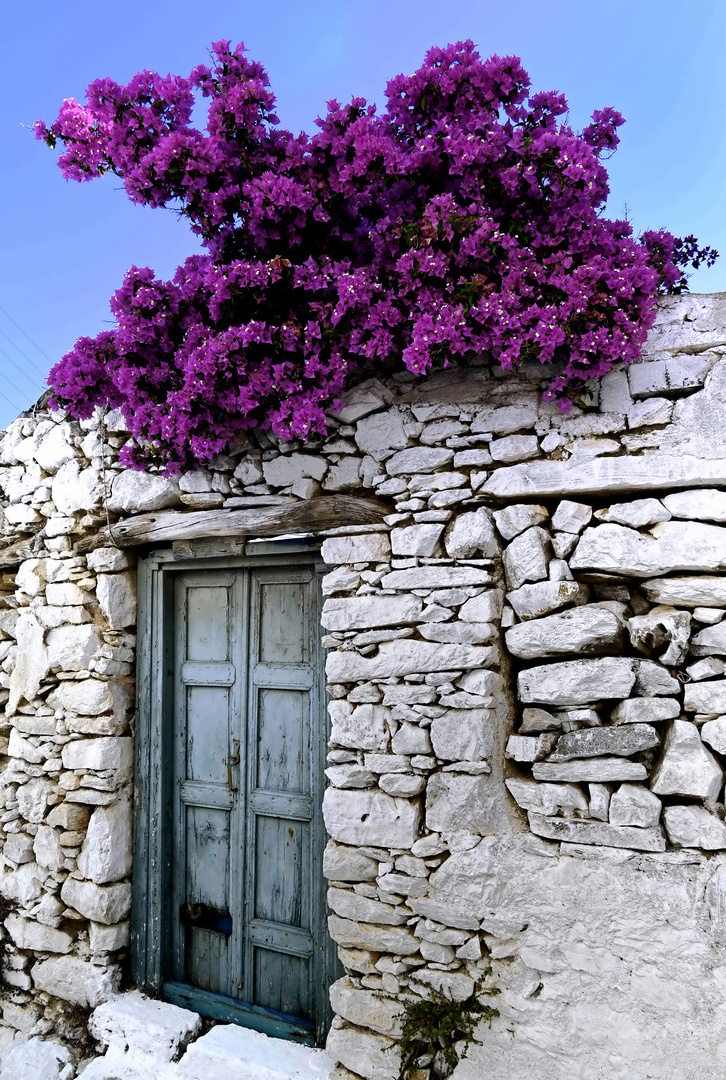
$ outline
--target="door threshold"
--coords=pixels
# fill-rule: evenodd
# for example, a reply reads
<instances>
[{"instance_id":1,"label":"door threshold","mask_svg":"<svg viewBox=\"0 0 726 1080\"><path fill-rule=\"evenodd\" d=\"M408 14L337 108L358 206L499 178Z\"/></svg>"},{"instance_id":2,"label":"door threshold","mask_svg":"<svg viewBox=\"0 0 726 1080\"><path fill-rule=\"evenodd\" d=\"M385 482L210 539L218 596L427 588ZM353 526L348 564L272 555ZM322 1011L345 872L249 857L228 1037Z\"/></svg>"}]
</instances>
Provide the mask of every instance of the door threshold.
<instances>
[{"instance_id":1,"label":"door threshold","mask_svg":"<svg viewBox=\"0 0 726 1080\"><path fill-rule=\"evenodd\" d=\"M200 989L184 983L171 981L163 983L162 996L171 1003L215 1020L235 1024L271 1036L310 1046L315 1046L315 1026L312 1022L286 1014L252 1005L227 996Z\"/></svg>"}]
</instances>

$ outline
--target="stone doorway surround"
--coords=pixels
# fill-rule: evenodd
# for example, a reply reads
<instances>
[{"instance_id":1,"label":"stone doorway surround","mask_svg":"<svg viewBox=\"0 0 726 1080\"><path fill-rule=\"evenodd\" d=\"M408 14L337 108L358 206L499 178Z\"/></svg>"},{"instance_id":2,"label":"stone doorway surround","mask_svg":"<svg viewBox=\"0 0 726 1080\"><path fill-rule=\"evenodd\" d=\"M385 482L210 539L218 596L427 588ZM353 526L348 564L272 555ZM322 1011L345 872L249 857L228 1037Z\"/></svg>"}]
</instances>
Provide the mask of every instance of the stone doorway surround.
<instances>
[{"instance_id":1,"label":"stone doorway surround","mask_svg":"<svg viewBox=\"0 0 726 1080\"><path fill-rule=\"evenodd\" d=\"M4 841L0 893L5 900L1 1056L62 1036L79 1046L89 1011L115 998L128 963L135 617L134 544L168 541L184 559L208 554L201 514L237 553L280 512L308 516L328 567L323 618L333 727L325 804L331 935L347 972L330 993L336 1016L327 1042L335 1080L396 1080L402 1010L435 988L464 1000L475 988L498 987L500 1019L478 1029L456 1080L555 1078L589 1074L653 1080L707 1076L723 1065L726 1027L711 1002L723 996L726 879L720 717L725 714L724 681L726 426L726 297L688 296L664 300L641 365L607 375L590 407L564 415L540 399L540 372L526 368L513 378L482 367L444 372L421 383L370 381L352 391L329 438L318 445L242 449L176 481L126 472L115 463L125 435L112 415L105 455L108 512L119 549L110 542L104 505L102 439L97 419L76 424L42 413L17 419L0 442L5 548L0 551L0 694L6 699L0 797ZM318 517L320 500L377 501L346 527ZM66 1080L79 1064L71 1051L55 1071Z\"/></svg>"}]
</instances>

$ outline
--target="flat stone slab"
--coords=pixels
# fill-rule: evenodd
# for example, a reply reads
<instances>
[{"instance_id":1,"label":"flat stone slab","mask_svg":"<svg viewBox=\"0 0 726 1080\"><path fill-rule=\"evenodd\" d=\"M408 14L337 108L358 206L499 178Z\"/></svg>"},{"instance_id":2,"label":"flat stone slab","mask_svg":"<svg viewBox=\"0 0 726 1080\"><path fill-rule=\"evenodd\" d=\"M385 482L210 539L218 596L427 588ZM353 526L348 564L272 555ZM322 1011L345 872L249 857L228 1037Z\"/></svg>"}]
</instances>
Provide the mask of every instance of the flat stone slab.
<instances>
[{"instance_id":1,"label":"flat stone slab","mask_svg":"<svg viewBox=\"0 0 726 1080\"><path fill-rule=\"evenodd\" d=\"M604 699L622 699L628 697L635 681L634 665L632 659L620 657L608 657L599 659L567 661L533 667L520 672L518 679L518 695L521 703L563 706L587 704Z\"/></svg>"},{"instance_id":2,"label":"flat stone slab","mask_svg":"<svg viewBox=\"0 0 726 1080\"><path fill-rule=\"evenodd\" d=\"M558 462L550 461L534 462L497 469L481 488L483 494L509 499L554 496L570 497L575 494L596 493L623 493L632 491L669 490L718 485L726 485L726 459L706 460L690 456L656 454L642 457L596 458L587 462Z\"/></svg>"},{"instance_id":3,"label":"flat stone slab","mask_svg":"<svg viewBox=\"0 0 726 1080\"><path fill-rule=\"evenodd\" d=\"M687 576L672 577L643 582L641 588L645 596L653 603L690 607L726 607L726 577L722 576L704 575L691 577Z\"/></svg>"},{"instance_id":4,"label":"flat stone slab","mask_svg":"<svg viewBox=\"0 0 726 1080\"><path fill-rule=\"evenodd\" d=\"M654 728L644 723L634 723L615 727L596 727L569 732L559 737L554 751L548 761L565 762L573 759L594 758L605 755L626 756L660 745L660 739Z\"/></svg>"},{"instance_id":5,"label":"flat stone slab","mask_svg":"<svg viewBox=\"0 0 726 1080\"><path fill-rule=\"evenodd\" d=\"M623 622L612 612L597 605L587 605L518 624L507 630L505 636L507 648L513 655L524 659L573 654L600 654L618 651L622 645L624 632Z\"/></svg>"},{"instance_id":6,"label":"flat stone slab","mask_svg":"<svg viewBox=\"0 0 726 1080\"><path fill-rule=\"evenodd\" d=\"M534 764L532 772L535 779L558 783L578 782L601 783L617 781L644 780L647 776L647 771L644 765L618 757L601 757L597 758L572 760L568 762L542 762Z\"/></svg>"},{"instance_id":7,"label":"flat stone slab","mask_svg":"<svg viewBox=\"0 0 726 1080\"><path fill-rule=\"evenodd\" d=\"M179 1063L178 1072L180 1080L209 1080L213 1077L244 1080L327 1080L335 1063L323 1050L307 1048L286 1040L271 1038L261 1033L233 1025L218 1025L191 1045Z\"/></svg>"},{"instance_id":8,"label":"flat stone slab","mask_svg":"<svg viewBox=\"0 0 726 1080\"><path fill-rule=\"evenodd\" d=\"M633 576L663 575L672 571L700 571L705 572L726 568L726 528L708 524L672 520L656 524L649 535L615 524L606 524L586 530L570 560L571 570L593 570Z\"/></svg>"},{"instance_id":9,"label":"flat stone slab","mask_svg":"<svg viewBox=\"0 0 726 1080\"><path fill-rule=\"evenodd\" d=\"M111 999L94 1010L89 1023L89 1031L98 1042L107 1047L113 1047L121 1051L128 1050L135 1054L147 1054L162 1060L170 1061L177 1057L181 1050L201 1031L201 1020L198 1014L166 1002L149 999L137 990Z\"/></svg>"},{"instance_id":10,"label":"flat stone slab","mask_svg":"<svg viewBox=\"0 0 726 1080\"><path fill-rule=\"evenodd\" d=\"M548 817L530 812L528 816L531 830L537 835L562 842L606 846L653 852L661 852L665 850L665 836L661 828L643 828L628 826L615 826L602 822L591 822L567 820L555 817Z\"/></svg>"}]
</instances>

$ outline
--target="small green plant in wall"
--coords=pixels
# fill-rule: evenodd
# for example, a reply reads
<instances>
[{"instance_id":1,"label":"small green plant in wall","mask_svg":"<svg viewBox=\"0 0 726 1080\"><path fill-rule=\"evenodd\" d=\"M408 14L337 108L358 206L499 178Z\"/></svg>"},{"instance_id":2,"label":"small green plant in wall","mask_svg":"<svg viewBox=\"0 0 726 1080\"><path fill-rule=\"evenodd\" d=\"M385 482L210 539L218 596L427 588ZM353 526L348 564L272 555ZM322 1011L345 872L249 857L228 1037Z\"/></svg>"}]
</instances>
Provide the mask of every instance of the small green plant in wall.
<instances>
[{"instance_id":1,"label":"small green plant in wall","mask_svg":"<svg viewBox=\"0 0 726 1080\"><path fill-rule=\"evenodd\" d=\"M430 1068L429 1076L434 1080L442 1080L450 1075L459 1060L465 1057L476 1025L482 1021L490 1021L499 1015L498 1010L480 999L500 993L498 989L477 987L473 994L464 1001L452 1000L439 991L433 990L430 999L407 1001L404 1008L401 1045L402 1060L399 1080L415 1080ZM488 968L486 976L492 972Z\"/></svg>"}]
</instances>

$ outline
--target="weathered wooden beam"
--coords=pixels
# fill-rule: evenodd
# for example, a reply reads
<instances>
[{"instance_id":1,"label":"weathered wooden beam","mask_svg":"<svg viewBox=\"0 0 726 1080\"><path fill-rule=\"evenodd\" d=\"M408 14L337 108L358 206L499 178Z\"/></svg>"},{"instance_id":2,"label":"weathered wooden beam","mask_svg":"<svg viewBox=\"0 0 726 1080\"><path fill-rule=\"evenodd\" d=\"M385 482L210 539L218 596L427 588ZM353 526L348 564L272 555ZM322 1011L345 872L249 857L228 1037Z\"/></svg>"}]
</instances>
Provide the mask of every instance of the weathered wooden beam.
<instances>
[{"instance_id":1,"label":"weathered wooden beam","mask_svg":"<svg viewBox=\"0 0 726 1080\"><path fill-rule=\"evenodd\" d=\"M0 551L0 570L13 569L20 566L20 564L26 560L36 556L41 545L40 537L34 536L33 537L25 538L10 545Z\"/></svg>"},{"instance_id":2,"label":"weathered wooden beam","mask_svg":"<svg viewBox=\"0 0 726 1080\"><path fill-rule=\"evenodd\" d=\"M129 517L111 525L111 536L106 529L75 544L75 551L81 553L112 543L123 548L176 541L218 537L271 537L288 533L316 533L342 526L380 523L391 510L389 505L379 500L343 495L333 495L298 501L290 506L262 506L243 510L161 511Z\"/></svg>"}]
</instances>

